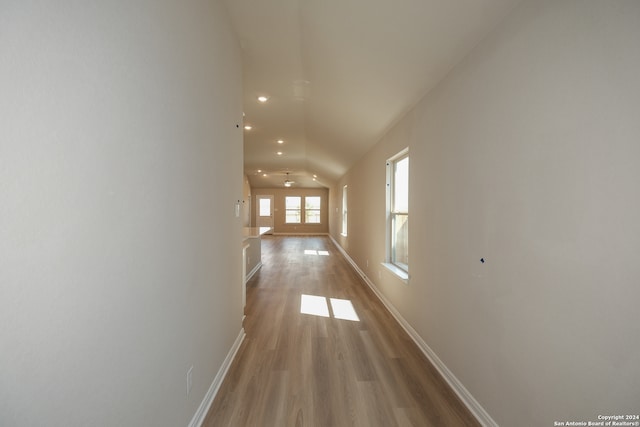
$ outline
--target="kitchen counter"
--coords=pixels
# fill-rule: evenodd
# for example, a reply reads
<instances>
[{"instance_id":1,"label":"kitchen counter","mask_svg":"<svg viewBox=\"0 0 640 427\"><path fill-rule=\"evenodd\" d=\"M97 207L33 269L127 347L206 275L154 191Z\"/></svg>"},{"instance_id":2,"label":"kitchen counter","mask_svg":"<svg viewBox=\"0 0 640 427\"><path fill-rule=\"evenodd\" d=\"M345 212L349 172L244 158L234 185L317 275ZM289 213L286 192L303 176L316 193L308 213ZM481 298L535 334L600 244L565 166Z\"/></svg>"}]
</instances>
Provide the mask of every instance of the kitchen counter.
<instances>
[{"instance_id":1,"label":"kitchen counter","mask_svg":"<svg viewBox=\"0 0 640 427\"><path fill-rule=\"evenodd\" d=\"M244 227L243 230L243 239L260 237L262 235L267 233L272 230L271 227Z\"/></svg>"}]
</instances>

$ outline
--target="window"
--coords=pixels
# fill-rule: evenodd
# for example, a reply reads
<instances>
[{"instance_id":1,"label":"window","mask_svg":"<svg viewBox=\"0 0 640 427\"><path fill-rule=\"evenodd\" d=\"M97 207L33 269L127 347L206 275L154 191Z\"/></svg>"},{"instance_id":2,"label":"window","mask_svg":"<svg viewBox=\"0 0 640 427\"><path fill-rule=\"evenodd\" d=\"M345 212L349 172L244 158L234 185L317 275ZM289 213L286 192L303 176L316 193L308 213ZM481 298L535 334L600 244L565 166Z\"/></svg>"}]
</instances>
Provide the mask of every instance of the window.
<instances>
[{"instance_id":1,"label":"window","mask_svg":"<svg viewBox=\"0 0 640 427\"><path fill-rule=\"evenodd\" d=\"M285 223L290 224L301 224L304 217L304 223L309 224L321 224L321 196L304 196L304 209L302 202L303 197L299 196L285 196Z\"/></svg>"},{"instance_id":2,"label":"window","mask_svg":"<svg viewBox=\"0 0 640 427\"><path fill-rule=\"evenodd\" d=\"M344 236L347 236L347 217L348 219L347 210L347 189L348 189L347 185L343 185L342 202L342 233L340 233Z\"/></svg>"},{"instance_id":3,"label":"window","mask_svg":"<svg viewBox=\"0 0 640 427\"><path fill-rule=\"evenodd\" d=\"M301 223L301 197L297 196L285 196L285 211L286 209L285 223Z\"/></svg>"},{"instance_id":4,"label":"window","mask_svg":"<svg viewBox=\"0 0 640 427\"><path fill-rule=\"evenodd\" d=\"M401 270L398 275L404 278L408 278L408 220L409 190L409 161L408 150L403 150L402 152L387 161L387 234L388 238L387 251L387 262L391 264L392 270L399 269Z\"/></svg>"},{"instance_id":5,"label":"window","mask_svg":"<svg viewBox=\"0 0 640 427\"><path fill-rule=\"evenodd\" d=\"M320 222L321 197L317 196L306 196L305 199L305 223L319 224Z\"/></svg>"},{"instance_id":6,"label":"window","mask_svg":"<svg viewBox=\"0 0 640 427\"><path fill-rule=\"evenodd\" d=\"M271 199L269 198L259 198L259 216L265 217L266 216L271 216Z\"/></svg>"}]
</instances>

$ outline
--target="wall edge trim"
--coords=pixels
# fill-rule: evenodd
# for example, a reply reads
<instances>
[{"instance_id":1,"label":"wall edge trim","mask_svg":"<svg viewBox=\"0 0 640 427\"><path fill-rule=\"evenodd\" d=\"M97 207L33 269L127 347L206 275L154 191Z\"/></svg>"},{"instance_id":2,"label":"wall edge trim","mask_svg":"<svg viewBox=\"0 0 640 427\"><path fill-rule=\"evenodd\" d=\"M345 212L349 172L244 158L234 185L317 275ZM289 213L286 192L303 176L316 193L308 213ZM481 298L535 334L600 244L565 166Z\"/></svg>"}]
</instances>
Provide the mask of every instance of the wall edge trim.
<instances>
[{"instance_id":1,"label":"wall edge trim","mask_svg":"<svg viewBox=\"0 0 640 427\"><path fill-rule=\"evenodd\" d=\"M483 427L499 427L488 413L448 368L417 332L404 318L361 269L338 242L330 234L329 236L332 242L367 285L374 293L390 313L420 349L467 408Z\"/></svg>"},{"instance_id":2,"label":"wall edge trim","mask_svg":"<svg viewBox=\"0 0 640 427\"><path fill-rule=\"evenodd\" d=\"M243 327L241 328L239 334L227 355L214 379L192 419L188 426L189 427L201 427L218 392L227 374L232 362L235 358L242 343L246 335Z\"/></svg>"}]
</instances>

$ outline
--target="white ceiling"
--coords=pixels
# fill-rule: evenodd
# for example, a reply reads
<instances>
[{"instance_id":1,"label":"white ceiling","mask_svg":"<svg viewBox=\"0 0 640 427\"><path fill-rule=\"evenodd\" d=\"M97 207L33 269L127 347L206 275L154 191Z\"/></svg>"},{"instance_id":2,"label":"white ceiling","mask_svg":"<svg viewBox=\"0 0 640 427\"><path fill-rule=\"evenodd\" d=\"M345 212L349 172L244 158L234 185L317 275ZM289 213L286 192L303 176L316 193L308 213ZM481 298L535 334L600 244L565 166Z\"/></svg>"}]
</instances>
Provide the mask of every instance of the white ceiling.
<instances>
[{"instance_id":1,"label":"white ceiling","mask_svg":"<svg viewBox=\"0 0 640 427\"><path fill-rule=\"evenodd\" d=\"M252 130L244 132L244 155L245 171L253 187L281 187L287 172L297 187L328 186L340 177L381 138L388 129L420 99L498 23L521 0L225 0L242 48L244 72L244 101L245 123L253 126ZM259 95L269 96L268 102L262 104L257 101ZM285 140L284 144L276 144L278 139Z\"/></svg>"}]
</instances>

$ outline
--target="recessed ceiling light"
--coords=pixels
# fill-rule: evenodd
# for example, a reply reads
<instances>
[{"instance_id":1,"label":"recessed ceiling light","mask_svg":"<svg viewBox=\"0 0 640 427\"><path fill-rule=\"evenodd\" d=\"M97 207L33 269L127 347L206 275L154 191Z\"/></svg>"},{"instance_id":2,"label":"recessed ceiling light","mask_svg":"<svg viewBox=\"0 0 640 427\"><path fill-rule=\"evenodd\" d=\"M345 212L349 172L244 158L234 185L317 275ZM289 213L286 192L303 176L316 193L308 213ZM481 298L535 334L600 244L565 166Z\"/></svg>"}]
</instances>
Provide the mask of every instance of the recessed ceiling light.
<instances>
[{"instance_id":1,"label":"recessed ceiling light","mask_svg":"<svg viewBox=\"0 0 640 427\"><path fill-rule=\"evenodd\" d=\"M252 128L252 126L250 125L245 125L244 128L246 130L251 130Z\"/></svg>"},{"instance_id":2,"label":"recessed ceiling light","mask_svg":"<svg viewBox=\"0 0 640 427\"><path fill-rule=\"evenodd\" d=\"M266 177L267 177L267 174L265 173L261 176Z\"/></svg>"},{"instance_id":3,"label":"recessed ceiling light","mask_svg":"<svg viewBox=\"0 0 640 427\"><path fill-rule=\"evenodd\" d=\"M260 169L258 169L257 172L260 173L263 171Z\"/></svg>"},{"instance_id":4,"label":"recessed ceiling light","mask_svg":"<svg viewBox=\"0 0 640 427\"><path fill-rule=\"evenodd\" d=\"M312 177L317 178L317 175L315 174L312 175L314 176Z\"/></svg>"},{"instance_id":5,"label":"recessed ceiling light","mask_svg":"<svg viewBox=\"0 0 640 427\"><path fill-rule=\"evenodd\" d=\"M277 141L278 144L283 144L284 142L284 140L280 139L278 140Z\"/></svg>"},{"instance_id":6,"label":"recessed ceiling light","mask_svg":"<svg viewBox=\"0 0 640 427\"><path fill-rule=\"evenodd\" d=\"M269 97L265 96L260 96L257 98L259 102L264 103L266 103L268 101Z\"/></svg>"},{"instance_id":7,"label":"recessed ceiling light","mask_svg":"<svg viewBox=\"0 0 640 427\"><path fill-rule=\"evenodd\" d=\"M278 156L282 156L283 154L283 152L279 151L276 153Z\"/></svg>"}]
</instances>

